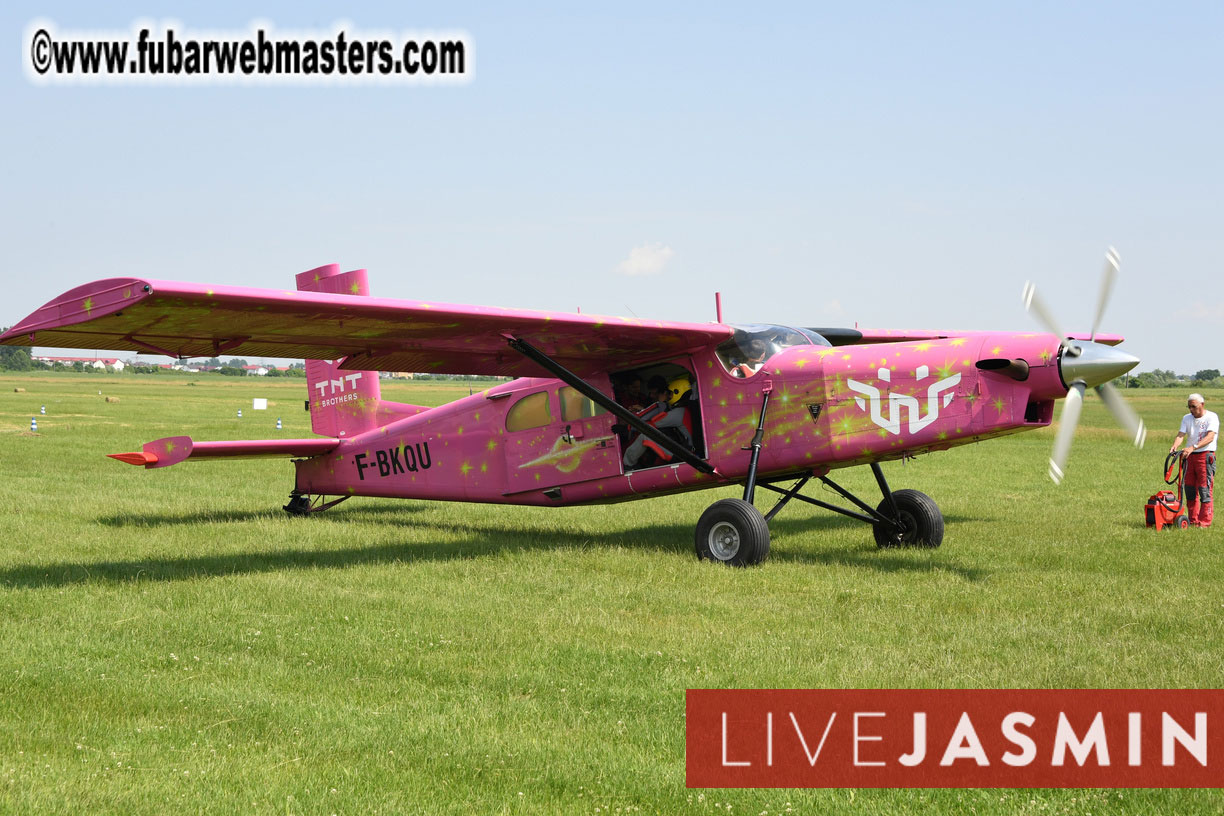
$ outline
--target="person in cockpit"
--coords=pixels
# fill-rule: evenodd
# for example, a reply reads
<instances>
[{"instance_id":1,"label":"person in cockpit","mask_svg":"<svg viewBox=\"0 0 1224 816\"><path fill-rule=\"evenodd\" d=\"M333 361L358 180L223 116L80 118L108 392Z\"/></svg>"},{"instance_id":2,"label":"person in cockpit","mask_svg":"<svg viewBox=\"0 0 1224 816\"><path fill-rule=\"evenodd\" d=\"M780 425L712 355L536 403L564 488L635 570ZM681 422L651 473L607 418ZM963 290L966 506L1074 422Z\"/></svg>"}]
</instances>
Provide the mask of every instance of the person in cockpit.
<instances>
[{"instance_id":1,"label":"person in cockpit","mask_svg":"<svg viewBox=\"0 0 1224 816\"><path fill-rule=\"evenodd\" d=\"M768 348L766 342L760 339L753 339L748 344L745 350L745 359L734 366L731 371L732 376L743 378L751 377L763 366L766 353Z\"/></svg>"},{"instance_id":2,"label":"person in cockpit","mask_svg":"<svg viewBox=\"0 0 1224 816\"><path fill-rule=\"evenodd\" d=\"M674 429L687 447L692 448L691 416L687 399L691 397L692 385L687 373L669 383L660 376L651 377L648 388L657 401L638 415L661 430ZM623 464L627 470L635 468L645 452L649 449L668 458L670 454L664 452L657 444L643 436L639 437L628 446L623 457Z\"/></svg>"}]
</instances>

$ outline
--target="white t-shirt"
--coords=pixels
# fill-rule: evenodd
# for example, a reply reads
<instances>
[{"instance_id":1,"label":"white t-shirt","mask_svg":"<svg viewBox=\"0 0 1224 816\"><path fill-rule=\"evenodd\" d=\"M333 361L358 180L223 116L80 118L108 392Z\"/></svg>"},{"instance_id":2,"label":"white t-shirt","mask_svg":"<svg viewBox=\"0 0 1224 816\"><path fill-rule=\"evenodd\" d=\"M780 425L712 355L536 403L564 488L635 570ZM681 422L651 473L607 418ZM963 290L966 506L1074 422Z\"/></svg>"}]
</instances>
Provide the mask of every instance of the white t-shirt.
<instances>
[{"instance_id":1,"label":"white t-shirt","mask_svg":"<svg viewBox=\"0 0 1224 816\"><path fill-rule=\"evenodd\" d=\"M1214 431L1216 435L1208 445L1201 450L1212 452L1216 451L1220 425L1218 416L1215 412L1205 410L1202 417L1196 419L1192 414L1187 413L1183 418L1179 433L1185 434L1190 447L1196 446L1206 433Z\"/></svg>"}]
</instances>

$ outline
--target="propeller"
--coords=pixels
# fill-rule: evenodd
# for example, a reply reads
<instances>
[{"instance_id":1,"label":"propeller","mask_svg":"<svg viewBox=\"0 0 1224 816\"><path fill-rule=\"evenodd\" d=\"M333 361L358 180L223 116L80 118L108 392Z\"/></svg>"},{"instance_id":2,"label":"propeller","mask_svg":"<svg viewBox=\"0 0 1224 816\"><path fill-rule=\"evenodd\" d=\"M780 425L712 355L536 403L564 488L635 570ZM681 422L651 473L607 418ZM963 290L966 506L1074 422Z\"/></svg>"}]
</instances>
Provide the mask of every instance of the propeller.
<instances>
[{"instance_id":1,"label":"propeller","mask_svg":"<svg viewBox=\"0 0 1224 816\"><path fill-rule=\"evenodd\" d=\"M1105 264L1090 341L1086 343L1072 339L1062 330L1031 282L1024 284L1023 305L1052 333L1063 339L1063 349L1060 361L1060 371L1069 388L1060 417L1060 424L1049 463L1049 476L1057 485L1063 480L1073 438L1082 409L1084 392L1091 384L1114 418L1131 435L1134 446L1142 448L1146 439L1146 429L1143 421L1109 381L1137 364L1135 358L1095 341L1119 268L1120 257L1112 246L1106 253Z\"/></svg>"},{"instance_id":2,"label":"propeller","mask_svg":"<svg viewBox=\"0 0 1224 816\"><path fill-rule=\"evenodd\" d=\"M1048 331L1060 338L1068 338L1067 333L1063 331L1042 299L1038 296L1035 285L1031 282L1026 282L1023 294L1023 302L1026 310L1035 315Z\"/></svg>"},{"instance_id":3,"label":"propeller","mask_svg":"<svg viewBox=\"0 0 1224 816\"><path fill-rule=\"evenodd\" d=\"M1096 314L1094 318L1090 340L1095 342L1099 327L1119 269L1120 257L1115 248L1111 247L1106 252L1104 269L1102 275L1102 280Z\"/></svg>"},{"instance_id":4,"label":"propeller","mask_svg":"<svg viewBox=\"0 0 1224 816\"><path fill-rule=\"evenodd\" d=\"M1132 435L1132 443L1138 448L1142 448L1146 439L1146 428L1144 422L1123 398L1117 388L1108 382L1096 387L1097 392L1115 419L1126 431Z\"/></svg>"},{"instance_id":5,"label":"propeller","mask_svg":"<svg viewBox=\"0 0 1224 816\"><path fill-rule=\"evenodd\" d=\"M1049 463L1049 476L1056 484L1060 484L1064 476L1064 467L1069 456L1071 445L1081 411L1086 384L1081 380L1076 380L1070 386L1060 416L1060 424Z\"/></svg>"}]
</instances>

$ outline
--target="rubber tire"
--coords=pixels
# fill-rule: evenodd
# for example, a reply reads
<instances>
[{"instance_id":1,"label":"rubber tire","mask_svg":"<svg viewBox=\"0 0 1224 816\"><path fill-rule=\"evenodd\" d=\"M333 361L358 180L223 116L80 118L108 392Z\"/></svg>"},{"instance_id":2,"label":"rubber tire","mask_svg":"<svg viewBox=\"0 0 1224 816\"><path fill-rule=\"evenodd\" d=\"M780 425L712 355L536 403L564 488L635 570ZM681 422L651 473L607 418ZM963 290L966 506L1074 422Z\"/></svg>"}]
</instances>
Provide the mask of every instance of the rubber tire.
<instances>
[{"instance_id":1,"label":"rubber tire","mask_svg":"<svg viewBox=\"0 0 1224 816\"><path fill-rule=\"evenodd\" d=\"M1173 521L1173 526L1177 529L1188 529L1190 525L1189 524L1188 516L1183 514L1184 515L1178 515Z\"/></svg>"},{"instance_id":2,"label":"rubber tire","mask_svg":"<svg viewBox=\"0 0 1224 816\"><path fill-rule=\"evenodd\" d=\"M762 514L753 504L739 499L730 498L716 501L704 511L696 527L695 538L696 553L699 559L713 561L730 566L746 567L762 563L767 559L770 549L770 532ZM733 552L719 552L711 544L711 532L723 524L731 526L738 537L738 543Z\"/></svg>"},{"instance_id":3,"label":"rubber tire","mask_svg":"<svg viewBox=\"0 0 1224 816\"><path fill-rule=\"evenodd\" d=\"M893 492L892 496L905 530L899 535L887 525L879 523L872 526L877 547L882 549L902 547L912 547L932 549L940 547L944 534L944 520L937 504L928 496L920 491L905 489ZM882 500L876 510L887 517L891 511L886 500Z\"/></svg>"}]
</instances>

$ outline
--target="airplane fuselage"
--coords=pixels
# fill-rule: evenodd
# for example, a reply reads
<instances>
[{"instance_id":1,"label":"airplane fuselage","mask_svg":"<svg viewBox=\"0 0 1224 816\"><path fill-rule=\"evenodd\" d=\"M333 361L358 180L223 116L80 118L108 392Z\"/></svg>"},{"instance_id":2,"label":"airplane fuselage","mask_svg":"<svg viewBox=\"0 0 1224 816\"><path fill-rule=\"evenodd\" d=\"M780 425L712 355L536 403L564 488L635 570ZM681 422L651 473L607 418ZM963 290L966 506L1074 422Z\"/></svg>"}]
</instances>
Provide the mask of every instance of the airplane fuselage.
<instances>
[{"instance_id":1,"label":"airplane fuselage","mask_svg":"<svg viewBox=\"0 0 1224 816\"><path fill-rule=\"evenodd\" d=\"M539 505L567 505L606 502L708 487L744 480L749 468L748 445L756 429L765 393L770 393L758 473L764 479L807 473L822 475L833 469L925 453L1050 424L1055 400L1067 392L1059 372L1060 340L1051 334L978 334L925 341L834 346L798 345L780 351L760 370L744 379L733 375L710 347L659 360L690 371L699 401L692 409L697 453L717 470L713 476L681 462L632 470L623 466L624 442L612 414L598 411L566 415L576 404L561 379L522 378L347 438L330 454L296 462L298 492ZM605 394L613 394L610 378L605 374L585 378Z\"/></svg>"}]
</instances>

